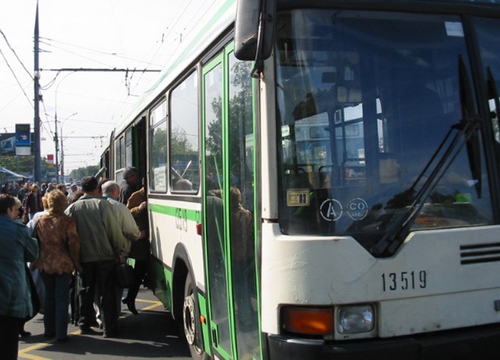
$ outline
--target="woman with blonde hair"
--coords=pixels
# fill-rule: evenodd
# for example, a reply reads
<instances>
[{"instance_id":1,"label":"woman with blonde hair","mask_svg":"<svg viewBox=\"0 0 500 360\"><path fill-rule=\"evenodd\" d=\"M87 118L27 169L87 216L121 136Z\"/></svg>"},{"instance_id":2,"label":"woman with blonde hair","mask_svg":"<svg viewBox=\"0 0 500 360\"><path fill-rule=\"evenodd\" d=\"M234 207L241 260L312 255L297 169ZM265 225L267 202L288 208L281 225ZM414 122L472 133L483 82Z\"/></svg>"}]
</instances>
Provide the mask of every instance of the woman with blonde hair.
<instances>
[{"instance_id":1,"label":"woman with blonde hair","mask_svg":"<svg viewBox=\"0 0 500 360\"><path fill-rule=\"evenodd\" d=\"M74 270L81 271L80 258L80 240L74 220L63 213L67 205L66 195L57 189L45 194L44 199L47 206L46 213L39 218L35 226L35 231L40 243L40 258L32 265L39 270L45 287L44 312L44 335L48 337L55 336L58 341L67 341L69 295L71 275Z\"/></svg>"}]
</instances>

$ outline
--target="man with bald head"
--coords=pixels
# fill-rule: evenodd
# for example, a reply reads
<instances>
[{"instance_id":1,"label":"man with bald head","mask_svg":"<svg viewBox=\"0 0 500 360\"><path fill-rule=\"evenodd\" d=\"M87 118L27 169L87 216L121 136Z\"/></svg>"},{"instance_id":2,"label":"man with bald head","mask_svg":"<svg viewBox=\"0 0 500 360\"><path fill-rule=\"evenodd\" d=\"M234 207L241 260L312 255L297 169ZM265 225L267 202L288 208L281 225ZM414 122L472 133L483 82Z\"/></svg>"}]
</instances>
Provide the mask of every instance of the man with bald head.
<instances>
[{"instance_id":1,"label":"man with bald head","mask_svg":"<svg viewBox=\"0 0 500 360\"><path fill-rule=\"evenodd\" d=\"M120 186L115 182L110 180L105 182L102 186L102 191L103 195L113 206L116 212L119 222L121 228L125 237L131 241L135 241L142 237L138 227L130 211L126 206L126 205L118 201L120 194ZM130 241L129 244L130 247Z\"/></svg>"},{"instance_id":2,"label":"man with bald head","mask_svg":"<svg viewBox=\"0 0 500 360\"><path fill-rule=\"evenodd\" d=\"M141 238L145 237L145 230L140 231L132 214L125 204L118 201L120 194L120 187L115 181L106 181L102 186L102 191L103 195L113 207L118 218L118 222L123 232L123 235L129 240L127 244L127 252L129 252L133 242ZM117 304L120 304L122 293L122 289L117 286L116 293L116 298ZM135 307L129 306L129 310L136 316L138 313Z\"/></svg>"}]
</instances>

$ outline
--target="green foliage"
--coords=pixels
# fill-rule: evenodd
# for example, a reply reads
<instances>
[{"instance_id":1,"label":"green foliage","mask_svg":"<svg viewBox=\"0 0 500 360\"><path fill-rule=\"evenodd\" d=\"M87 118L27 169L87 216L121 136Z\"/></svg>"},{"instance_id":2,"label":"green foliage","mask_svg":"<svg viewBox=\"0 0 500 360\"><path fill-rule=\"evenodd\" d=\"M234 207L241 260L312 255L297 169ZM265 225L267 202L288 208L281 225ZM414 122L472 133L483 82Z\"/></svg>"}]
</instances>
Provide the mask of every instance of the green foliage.
<instances>
[{"instance_id":1,"label":"green foliage","mask_svg":"<svg viewBox=\"0 0 500 360\"><path fill-rule=\"evenodd\" d=\"M212 119L207 119L207 129L206 148L208 153L216 158L221 158L222 156L222 104L222 100L220 96L212 99L211 103L212 111L214 115Z\"/></svg>"},{"instance_id":2,"label":"green foliage","mask_svg":"<svg viewBox=\"0 0 500 360\"><path fill-rule=\"evenodd\" d=\"M247 136L253 134L252 121L252 82L250 74L251 70L251 64L247 62L241 62L233 58L230 63L231 70L229 91L228 114L228 140L230 163L230 171L231 181L241 182L244 174L245 167L251 167L251 153L246 154ZM223 109L223 105L221 96L213 96L210 102L210 118L206 118L206 149L207 155L211 155L207 159L207 174L211 173L218 178L220 178L223 140L222 127Z\"/></svg>"},{"instance_id":3,"label":"green foliage","mask_svg":"<svg viewBox=\"0 0 500 360\"><path fill-rule=\"evenodd\" d=\"M26 174L32 174L33 170L34 162L34 155L28 155L24 156L0 156L0 165L14 172L25 175Z\"/></svg>"},{"instance_id":4,"label":"green foliage","mask_svg":"<svg viewBox=\"0 0 500 360\"><path fill-rule=\"evenodd\" d=\"M195 151L184 130L183 131L181 127L177 127L172 129L171 144L171 150L173 154L181 154L188 155L197 154L197 151Z\"/></svg>"},{"instance_id":5,"label":"green foliage","mask_svg":"<svg viewBox=\"0 0 500 360\"><path fill-rule=\"evenodd\" d=\"M165 128L166 126L166 121L156 127L154 130L152 142L151 159L152 167L155 168L165 165L166 161L167 145L167 138L168 140L167 132Z\"/></svg>"},{"instance_id":6,"label":"green foliage","mask_svg":"<svg viewBox=\"0 0 500 360\"><path fill-rule=\"evenodd\" d=\"M250 73L252 68L250 62L234 61L231 72L235 76L231 79L230 86L229 113L229 125L230 139L229 148L231 159L231 166L230 170L231 174L240 177L242 173L242 168L247 162L251 162L251 159L247 159L246 146L246 135L250 135L253 133L252 122L252 102L251 85L252 85Z\"/></svg>"},{"instance_id":7,"label":"green foliage","mask_svg":"<svg viewBox=\"0 0 500 360\"><path fill-rule=\"evenodd\" d=\"M0 156L0 165L5 168L18 174L32 177L34 173L34 155L25 155L21 156ZM41 159L41 173L42 181L46 181L48 180L45 175L49 172L47 160L45 157ZM7 175L1 173L0 179L3 184L7 179Z\"/></svg>"},{"instance_id":8,"label":"green foliage","mask_svg":"<svg viewBox=\"0 0 500 360\"><path fill-rule=\"evenodd\" d=\"M89 166L75 169L70 172L70 174L66 176L66 180L71 179L76 182L77 181L79 181L86 176L92 176L96 174L99 171L100 167L99 165L95 165L93 166Z\"/></svg>"}]
</instances>

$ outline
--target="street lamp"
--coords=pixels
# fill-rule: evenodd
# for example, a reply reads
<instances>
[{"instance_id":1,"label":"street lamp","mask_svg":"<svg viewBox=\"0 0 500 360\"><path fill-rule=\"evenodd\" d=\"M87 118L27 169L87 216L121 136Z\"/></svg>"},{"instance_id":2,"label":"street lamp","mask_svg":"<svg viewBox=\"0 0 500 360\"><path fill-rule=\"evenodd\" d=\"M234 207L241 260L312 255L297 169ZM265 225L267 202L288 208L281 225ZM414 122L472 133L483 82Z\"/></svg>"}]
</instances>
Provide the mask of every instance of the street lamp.
<instances>
[{"instance_id":1,"label":"street lamp","mask_svg":"<svg viewBox=\"0 0 500 360\"><path fill-rule=\"evenodd\" d=\"M65 182L64 168L64 147L63 140L64 142L63 131L63 126L64 124L69 118L78 114L79 113L75 112L67 117L62 121L60 126L61 128L60 134L61 134L60 138L61 146L61 164L60 168L61 172L61 181L64 182Z\"/></svg>"},{"instance_id":2,"label":"street lamp","mask_svg":"<svg viewBox=\"0 0 500 360\"><path fill-rule=\"evenodd\" d=\"M54 136L55 148L55 163L56 177L57 185L59 182L59 161L58 157L59 149L58 129L57 110L57 98L59 86L61 85L62 81L70 75L74 73L73 71L65 76L61 79L56 87L55 94L55 117L54 115L55 123L55 132ZM77 113L70 115L71 116L75 115Z\"/></svg>"}]
</instances>

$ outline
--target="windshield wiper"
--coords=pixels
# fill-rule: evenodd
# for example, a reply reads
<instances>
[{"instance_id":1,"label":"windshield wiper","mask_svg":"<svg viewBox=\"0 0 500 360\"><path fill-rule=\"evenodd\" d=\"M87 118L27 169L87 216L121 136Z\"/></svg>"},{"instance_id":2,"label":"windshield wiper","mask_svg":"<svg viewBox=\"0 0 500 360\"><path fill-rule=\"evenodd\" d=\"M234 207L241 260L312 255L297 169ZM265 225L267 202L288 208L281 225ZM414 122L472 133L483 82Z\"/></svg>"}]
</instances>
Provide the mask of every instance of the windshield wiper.
<instances>
[{"instance_id":1,"label":"windshield wiper","mask_svg":"<svg viewBox=\"0 0 500 360\"><path fill-rule=\"evenodd\" d=\"M459 57L459 80L462 118L462 122L465 121L472 122L476 125L467 136L466 141L468 161L473 181L475 181L475 187L478 198L482 197L481 157L480 150L479 123L478 116L475 110L474 99L472 92L472 88L469 80L466 68L461 55Z\"/></svg>"},{"instance_id":2,"label":"windshield wiper","mask_svg":"<svg viewBox=\"0 0 500 360\"><path fill-rule=\"evenodd\" d=\"M465 65L461 56L459 56L459 79L462 119L459 123L452 125L450 129L429 161L410 188L404 192L412 195L429 169L433 169L416 194L412 203L405 211L396 215L383 238L371 248L371 253L375 256L391 256L408 235L411 227L423 206L426 199L432 192L465 145L467 145L467 152L472 173L479 196L481 192L481 172L478 134L479 124L475 111L470 83Z\"/></svg>"}]
</instances>

